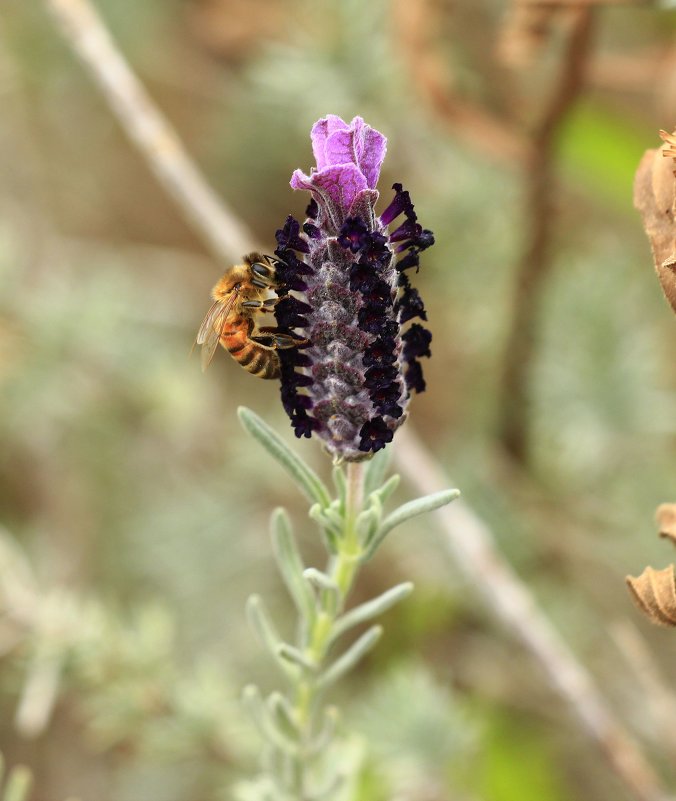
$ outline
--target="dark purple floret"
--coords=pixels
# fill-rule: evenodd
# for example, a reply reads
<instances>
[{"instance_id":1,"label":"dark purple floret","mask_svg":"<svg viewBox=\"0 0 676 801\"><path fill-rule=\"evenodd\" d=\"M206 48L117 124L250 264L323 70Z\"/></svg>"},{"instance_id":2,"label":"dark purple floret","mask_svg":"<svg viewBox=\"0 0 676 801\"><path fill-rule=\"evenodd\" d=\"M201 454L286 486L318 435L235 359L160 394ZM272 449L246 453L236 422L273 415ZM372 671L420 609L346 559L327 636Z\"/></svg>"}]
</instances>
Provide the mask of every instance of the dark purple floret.
<instances>
[{"instance_id":1,"label":"dark purple floret","mask_svg":"<svg viewBox=\"0 0 676 801\"><path fill-rule=\"evenodd\" d=\"M392 287L384 280L376 277L366 291L362 291L362 296L365 303L374 306L392 306Z\"/></svg>"},{"instance_id":2,"label":"dark purple floret","mask_svg":"<svg viewBox=\"0 0 676 801\"><path fill-rule=\"evenodd\" d=\"M381 336L374 340L363 353L363 362L366 367L378 365L394 363L397 359L396 352L396 340L392 337L385 337Z\"/></svg>"},{"instance_id":3,"label":"dark purple floret","mask_svg":"<svg viewBox=\"0 0 676 801\"><path fill-rule=\"evenodd\" d=\"M382 387L390 387L399 374L398 368L392 365L377 366L373 366L366 370L364 377L364 385L369 388L378 389Z\"/></svg>"},{"instance_id":4,"label":"dark purple floret","mask_svg":"<svg viewBox=\"0 0 676 801\"><path fill-rule=\"evenodd\" d=\"M363 425L359 433L361 438L359 449L363 451L372 451L376 452L382 448L393 439L393 432L387 425L382 417L378 416L369 421Z\"/></svg>"},{"instance_id":5,"label":"dark purple floret","mask_svg":"<svg viewBox=\"0 0 676 801\"><path fill-rule=\"evenodd\" d=\"M275 274L279 287L277 292L282 298L275 306L275 315L280 332L295 336L294 327L304 328L308 322L306 315L312 313L312 306L287 293L291 291L305 291L307 287L306 279L313 274L312 267L299 259L294 251L309 252L309 247L300 235L300 224L289 215L283 228L276 232L277 248L274 253L280 261L276 263ZM298 372L298 368L310 368L313 360L299 347L278 350L280 362L280 388L282 403L291 420L296 436L310 437L312 431L319 428L319 423L307 413L313 404L310 396L298 390L303 387L309 387L314 382L306 373Z\"/></svg>"},{"instance_id":6,"label":"dark purple floret","mask_svg":"<svg viewBox=\"0 0 676 801\"><path fill-rule=\"evenodd\" d=\"M423 229L421 233L413 240L413 243L420 252L434 245L435 241L434 235L432 231L428 229Z\"/></svg>"},{"instance_id":7,"label":"dark purple floret","mask_svg":"<svg viewBox=\"0 0 676 801\"><path fill-rule=\"evenodd\" d=\"M419 255L415 248L412 248L406 256L398 261L396 266L398 271L403 274L405 270L413 268L418 272L419 268Z\"/></svg>"},{"instance_id":8,"label":"dark purple floret","mask_svg":"<svg viewBox=\"0 0 676 801\"><path fill-rule=\"evenodd\" d=\"M294 250L304 253L309 253L309 246L307 242L300 237L300 223L289 215L286 220L284 227L276 232L276 240L279 248Z\"/></svg>"},{"instance_id":9,"label":"dark purple floret","mask_svg":"<svg viewBox=\"0 0 676 801\"><path fill-rule=\"evenodd\" d=\"M300 438L303 437L310 438L313 431L317 431L319 428L319 423L302 409L299 409L290 415L291 422L295 435Z\"/></svg>"},{"instance_id":10,"label":"dark purple floret","mask_svg":"<svg viewBox=\"0 0 676 801\"><path fill-rule=\"evenodd\" d=\"M291 382L282 390L282 402L284 407L288 414L292 414L296 411L303 410L309 410L313 406L311 398L307 395L297 393L295 385Z\"/></svg>"},{"instance_id":11,"label":"dark purple floret","mask_svg":"<svg viewBox=\"0 0 676 801\"><path fill-rule=\"evenodd\" d=\"M423 231L422 227L416 222L408 218L404 223L399 226L390 236L390 242L400 242L418 237L422 235Z\"/></svg>"},{"instance_id":12,"label":"dark purple floret","mask_svg":"<svg viewBox=\"0 0 676 801\"><path fill-rule=\"evenodd\" d=\"M408 278L404 273L400 273L399 278L399 286L402 291L397 304L397 308L399 311L399 322L404 324L415 317L420 317L421 320L427 320L427 313L425 310L425 306L418 290L414 288Z\"/></svg>"},{"instance_id":13,"label":"dark purple floret","mask_svg":"<svg viewBox=\"0 0 676 801\"><path fill-rule=\"evenodd\" d=\"M321 230L316 226L310 222L306 222L302 227L303 231L309 238L313 239L317 239L321 238Z\"/></svg>"},{"instance_id":14,"label":"dark purple floret","mask_svg":"<svg viewBox=\"0 0 676 801\"><path fill-rule=\"evenodd\" d=\"M385 402L396 401L400 399L401 391L397 381L388 382L383 382L380 386L373 387L370 393L370 396L373 402L377 404L381 404Z\"/></svg>"},{"instance_id":15,"label":"dark purple floret","mask_svg":"<svg viewBox=\"0 0 676 801\"><path fill-rule=\"evenodd\" d=\"M423 392L426 388L426 382L424 381L422 368L419 362L415 358L408 363L408 367L405 373L405 379L406 385L411 391L415 391L417 393Z\"/></svg>"},{"instance_id":16,"label":"dark purple floret","mask_svg":"<svg viewBox=\"0 0 676 801\"><path fill-rule=\"evenodd\" d=\"M288 386L299 387L305 387L310 386L314 383L312 377L305 374L302 374L294 371L294 372L288 375L287 380ZM294 368L299 365L294 364Z\"/></svg>"},{"instance_id":17,"label":"dark purple floret","mask_svg":"<svg viewBox=\"0 0 676 801\"><path fill-rule=\"evenodd\" d=\"M369 234L365 239L362 251L362 258L368 263L370 263L380 268L385 268L390 263L392 256L392 252L388 244L388 237L376 232Z\"/></svg>"},{"instance_id":18,"label":"dark purple floret","mask_svg":"<svg viewBox=\"0 0 676 801\"><path fill-rule=\"evenodd\" d=\"M404 357L408 362L415 358L431 356L430 347L432 336L430 332L418 323L415 323L401 336L404 343L403 352Z\"/></svg>"},{"instance_id":19,"label":"dark purple floret","mask_svg":"<svg viewBox=\"0 0 676 801\"><path fill-rule=\"evenodd\" d=\"M295 364L296 367L312 367L312 360L306 355L302 355L296 359Z\"/></svg>"},{"instance_id":20,"label":"dark purple floret","mask_svg":"<svg viewBox=\"0 0 676 801\"><path fill-rule=\"evenodd\" d=\"M364 293L368 292L378 279L373 269L372 265L366 262L359 261L353 263L350 267L350 271L349 275L350 279L350 290Z\"/></svg>"},{"instance_id":21,"label":"dark purple floret","mask_svg":"<svg viewBox=\"0 0 676 801\"><path fill-rule=\"evenodd\" d=\"M297 364L292 350L283 350L279 352L281 368L281 379L280 377L282 403L289 416L297 410L309 408L308 401L311 406L311 399L307 396L299 393L297 387L296 378L300 376L295 370Z\"/></svg>"},{"instance_id":22,"label":"dark purple floret","mask_svg":"<svg viewBox=\"0 0 676 801\"><path fill-rule=\"evenodd\" d=\"M366 223L357 217L349 217L344 222L337 240L340 246L356 254L362 249L366 242L369 232Z\"/></svg>"},{"instance_id":23,"label":"dark purple floret","mask_svg":"<svg viewBox=\"0 0 676 801\"><path fill-rule=\"evenodd\" d=\"M378 411L383 415L398 419L402 417L404 412L402 407L399 403L397 398L385 398L383 401L374 402Z\"/></svg>"},{"instance_id":24,"label":"dark purple floret","mask_svg":"<svg viewBox=\"0 0 676 801\"><path fill-rule=\"evenodd\" d=\"M302 328L306 327L308 324L307 318L303 316L313 311L311 306L288 294L276 304L275 315L279 326L285 329Z\"/></svg>"},{"instance_id":25,"label":"dark purple floret","mask_svg":"<svg viewBox=\"0 0 676 801\"><path fill-rule=\"evenodd\" d=\"M399 301L399 306L400 314L399 319L402 324L416 317L427 320L427 316L422 299L417 289L409 286L404 289L403 294Z\"/></svg>"},{"instance_id":26,"label":"dark purple floret","mask_svg":"<svg viewBox=\"0 0 676 801\"><path fill-rule=\"evenodd\" d=\"M401 183L395 183L392 187L395 191L395 197L389 205L381 215L380 220L383 225L387 226L397 217L403 213L414 215L413 206L408 191L403 190Z\"/></svg>"},{"instance_id":27,"label":"dark purple floret","mask_svg":"<svg viewBox=\"0 0 676 801\"><path fill-rule=\"evenodd\" d=\"M305 210L306 217L312 220L316 220L319 211L317 203L313 197Z\"/></svg>"},{"instance_id":28,"label":"dark purple floret","mask_svg":"<svg viewBox=\"0 0 676 801\"><path fill-rule=\"evenodd\" d=\"M411 392L425 389L419 359L430 355L431 335L417 322L402 330L403 324L415 317L426 318L422 299L403 271L419 267L419 253L434 243L433 235L419 224L408 192L399 184L394 184L395 196L378 219L374 209L378 198L376 185L386 146L385 138L357 117L349 124L331 114L314 125L311 136L317 167L308 175L296 169L291 180L292 188L310 191L312 197L302 226L290 216L277 234L279 300L275 312L280 333L295 336L305 343L302 347L280 349L282 402L298 438L317 434L336 459L359 460L385 447L404 418ZM387 227L401 215L405 216L390 233ZM303 292L299 298L289 292Z\"/></svg>"},{"instance_id":29,"label":"dark purple floret","mask_svg":"<svg viewBox=\"0 0 676 801\"><path fill-rule=\"evenodd\" d=\"M308 288L304 277L312 272L310 268L303 262L299 260L294 251L286 248L279 247L273 252L278 260L275 266L276 279L279 284L281 289L277 294L286 294L290 290L303 292Z\"/></svg>"},{"instance_id":30,"label":"dark purple floret","mask_svg":"<svg viewBox=\"0 0 676 801\"><path fill-rule=\"evenodd\" d=\"M362 306L358 313L358 323L361 330L371 334L377 335L382 333L384 323L381 303L376 302Z\"/></svg>"}]
</instances>

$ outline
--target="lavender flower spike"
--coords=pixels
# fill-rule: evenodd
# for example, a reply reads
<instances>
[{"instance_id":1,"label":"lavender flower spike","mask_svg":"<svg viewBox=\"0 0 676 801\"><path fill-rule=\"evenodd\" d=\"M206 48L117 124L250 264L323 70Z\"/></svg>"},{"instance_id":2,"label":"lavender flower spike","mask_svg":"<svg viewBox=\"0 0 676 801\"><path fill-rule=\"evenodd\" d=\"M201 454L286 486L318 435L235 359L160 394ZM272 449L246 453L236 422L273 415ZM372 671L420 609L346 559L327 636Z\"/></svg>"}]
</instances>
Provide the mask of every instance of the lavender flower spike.
<instances>
[{"instance_id":1,"label":"lavender flower spike","mask_svg":"<svg viewBox=\"0 0 676 801\"><path fill-rule=\"evenodd\" d=\"M278 351L282 362L281 399L298 437L317 434L336 460L358 461L385 447L404 418L411 392L426 389L419 358L430 356L431 333L416 321L402 334L402 325L415 318L427 320L423 302L404 271L419 266L419 253L434 243L433 234L420 226L408 193L394 183L395 197L380 217L376 217L377 183L387 144L385 137L356 116L349 124L332 114L314 124L310 137L317 166L308 176L297 169L291 179L291 187L312 193L304 226L290 216L276 235L281 300L275 308L279 328L310 342L304 347ZM403 214L405 219L390 233L388 226ZM289 293L302 293L302 299Z\"/></svg>"}]
</instances>

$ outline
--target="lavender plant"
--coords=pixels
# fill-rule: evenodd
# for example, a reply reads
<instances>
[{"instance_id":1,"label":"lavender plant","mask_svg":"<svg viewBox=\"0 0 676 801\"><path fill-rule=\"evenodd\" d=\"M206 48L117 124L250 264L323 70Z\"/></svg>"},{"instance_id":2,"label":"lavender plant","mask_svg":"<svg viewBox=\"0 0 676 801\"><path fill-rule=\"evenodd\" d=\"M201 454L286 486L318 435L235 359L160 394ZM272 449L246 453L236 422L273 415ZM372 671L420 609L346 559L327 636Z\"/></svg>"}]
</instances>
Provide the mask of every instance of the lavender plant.
<instances>
[{"instance_id":1,"label":"lavender plant","mask_svg":"<svg viewBox=\"0 0 676 801\"><path fill-rule=\"evenodd\" d=\"M275 307L279 326L292 331L301 328L312 345L306 350L282 351L282 401L298 437L317 433L334 457L354 462L384 447L404 420L410 393L424 391L425 383L419 358L430 356L431 332L415 322L402 334L402 325L415 318L428 319L418 291L412 287L406 271L419 266L419 253L435 243L431 232L420 227L408 192L394 183L395 197L379 218L376 214L377 184L386 149L386 138L357 116L349 126L339 117L330 115L314 124L311 135L317 167L309 176L297 170L292 174L291 187L312 193L301 235L299 222L290 216L276 236L278 246L274 253L284 262L279 278L286 298ZM387 226L403 214L404 221L390 234ZM290 289L305 293L305 303L287 293Z\"/></svg>"},{"instance_id":2,"label":"lavender plant","mask_svg":"<svg viewBox=\"0 0 676 801\"><path fill-rule=\"evenodd\" d=\"M325 703L326 692L361 660L382 636L382 627L372 621L411 592L411 582L400 583L375 598L350 609L346 603L360 569L398 524L451 502L459 493L450 489L408 502L386 516L383 506L400 482L396 475L386 479L387 460L381 452L406 418L411 394L426 389L420 359L430 356L430 332L414 319L427 320L423 304L407 273L419 267L420 253L435 242L432 233L419 224L409 193L394 183L394 197L379 217L374 210L379 197L376 187L386 148L386 138L357 116L349 125L332 114L314 124L311 136L317 168L308 175L295 170L290 186L312 194L303 225L290 216L277 234L277 279L280 283L276 315L280 330L307 344L302 347L281 350L281 399L297 437L317 436L333 459L334 491L260 418L246 408L239 412L244 427L285 468L311 503L309 515L317 524L328 555L325 568L306 567L295 542L290 519L282 508L272 516L272 538L279 569L298 613L297 636L291 643L283 640L258 594L248 599L248 619L288 683L287 693L275 691L266 698L253 684L244 689L244 699L265 741L260 778L243 789L241 798L280 801L344 798L356 768L337 735L337 709ZM365 624L371 624L340 652L342 638ZM391 233L388 227L398 218L403 218Z\"/></svg>"}]
</instances>

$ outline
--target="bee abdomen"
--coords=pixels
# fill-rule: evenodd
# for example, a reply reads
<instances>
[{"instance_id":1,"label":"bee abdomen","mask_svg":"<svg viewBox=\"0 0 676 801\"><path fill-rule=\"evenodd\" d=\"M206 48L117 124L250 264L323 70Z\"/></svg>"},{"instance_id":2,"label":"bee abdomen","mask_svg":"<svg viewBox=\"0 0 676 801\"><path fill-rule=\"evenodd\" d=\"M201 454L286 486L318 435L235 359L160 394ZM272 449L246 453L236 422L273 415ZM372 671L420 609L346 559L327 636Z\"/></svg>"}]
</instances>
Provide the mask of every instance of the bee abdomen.
<instances>
[{"instance_id":1,"label":"bee abdomen","mask_svg":"<svg viewBox=\"0 0 676 801\"><path fill-rule=\"evenodd\" d=\"M279 358L276 352L257 345L258 352L247 369L255 376L265 379L272 379L279 378L280 374L280 367Z\"/></svg>"},{"instance_id":2,"label":"bee abdomen","mask_svg":"<svg viewBox=\"0 0 676 801\"><path fill-rule=\"evenodd\" d=\"M222 334L221 339L222 345L243 368L255 376L266 379L278 378L280 374L280 367L279 358L276 352L250 340L243 332L238 331L231 334Z\"/></svg>"}]
</instances>

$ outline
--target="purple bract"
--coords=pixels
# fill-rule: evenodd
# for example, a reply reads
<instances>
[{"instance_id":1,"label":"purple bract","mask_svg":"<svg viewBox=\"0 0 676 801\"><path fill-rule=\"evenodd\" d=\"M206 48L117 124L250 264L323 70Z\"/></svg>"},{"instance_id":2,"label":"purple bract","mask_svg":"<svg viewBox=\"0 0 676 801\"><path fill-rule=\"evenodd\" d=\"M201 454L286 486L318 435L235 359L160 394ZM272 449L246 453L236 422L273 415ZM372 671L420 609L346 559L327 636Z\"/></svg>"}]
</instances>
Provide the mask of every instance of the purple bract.
<instances>
[{"instance_id":1,"label":"purple bract","mask_svg":"<svg viewBox=\"0 0 676 801\"><path fill-rule=\"evenodd\" d=\"M311 135L317 167L308 175L296 169L290 186L311 192L312 197L303 226L291 216L277 233L278 278L283 299L275 307L279 328L310 341L306 347L279 351L282 364L281 392L283 404L298 437L317 434L336 459L360 460L385 446L403 421L411 391L422 392L425 386L419 358L429 356L430 333L417 322L402 333L402 324L416 317L426 321L423 302L403 270L419 266L419 253L435 242L431 233L420 226L408 193L394 183L395 196L380 218L376 217L377 183L387 144L385 137L356 116L349 124L333 114L314 124ZM404 218L391 234L387 226L402 214ZM302 300L288 292L302 293Z\"/></svg>"}]
</instances>

